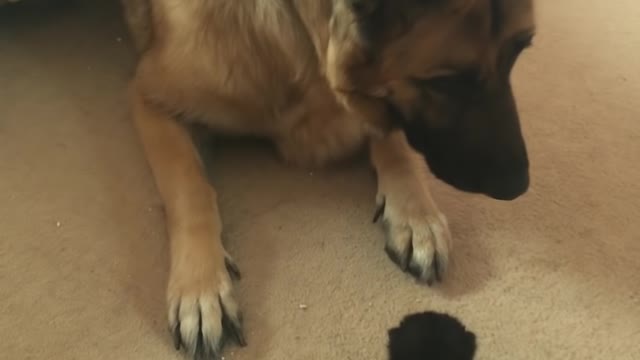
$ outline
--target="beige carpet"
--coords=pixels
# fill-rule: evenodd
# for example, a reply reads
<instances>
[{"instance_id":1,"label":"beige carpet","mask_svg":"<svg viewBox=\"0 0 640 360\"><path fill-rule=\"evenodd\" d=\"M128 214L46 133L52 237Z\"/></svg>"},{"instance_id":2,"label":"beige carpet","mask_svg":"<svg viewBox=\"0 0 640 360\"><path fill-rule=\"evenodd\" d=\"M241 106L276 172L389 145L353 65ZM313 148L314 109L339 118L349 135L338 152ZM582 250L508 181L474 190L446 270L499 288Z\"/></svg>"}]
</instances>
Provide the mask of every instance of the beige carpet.
<instances>
[{"instance_id":1,"label":"beige carpet","mask_svg":"<svg viewBox=\"0 0 640 360\"><path fill-rule=\"evenodd\" d=\"M420 286L399 271L385 256L381 229L371 224L375 183L364 165L321 174L284 168L258 145L221 144L212 158L212 174L220 191L228 247L245 273L238 290L245 313L249 348L227 350L226 359L246 360L315 359L385 359L386 331L408 313L430 309L450 312L464 321L479 337L478 359L640 359L640 52L640 7L636 0L539 0L539 34L534 47L517 66L514 81L532 161L532 189L517 202L505 203L460 193L434 180L433 187L438 202L449 217L455 239L454 266L445 286L433 289ZM164 288L167 272L167 247L158 197L127 115L124 87L132 68L132 53L116 8L105 1L79 2L55 10L26 4L0 10L0 359L178 359L165 327Z\"/></svg>"}]
</instances>

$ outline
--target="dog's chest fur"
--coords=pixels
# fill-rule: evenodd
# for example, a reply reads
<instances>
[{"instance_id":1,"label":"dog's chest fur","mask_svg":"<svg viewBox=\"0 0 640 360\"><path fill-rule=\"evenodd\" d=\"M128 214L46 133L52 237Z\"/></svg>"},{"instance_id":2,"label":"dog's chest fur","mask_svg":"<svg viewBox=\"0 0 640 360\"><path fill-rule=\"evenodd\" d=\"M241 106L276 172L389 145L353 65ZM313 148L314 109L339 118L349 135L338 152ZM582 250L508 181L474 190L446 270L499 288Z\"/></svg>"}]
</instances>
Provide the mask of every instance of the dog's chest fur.
<instances>
[{"instance_id":1,"label":"dog's chest fur","mask_svg":"<svg viewBox=\"0 0 640 360\"><path fill-rule=\"evenodd\" d=\"M301 165L320 165L347 156L360 148L367 138L365 123L349 115L334 97L322 72L322 49L327 40L321 27L309 23L325 21L328 0L318 1L315 9L298 9L291 1L265 0L218 0L185 2L173 0L155 0L156 38L148 55L142 61L139 70L140 84L148 97L187 118L202 122L217 132L264 136L273 140L282 155L287 161ZM315 26L319 29L310 34L309 26Z\"/></svg>"}]
</instances>

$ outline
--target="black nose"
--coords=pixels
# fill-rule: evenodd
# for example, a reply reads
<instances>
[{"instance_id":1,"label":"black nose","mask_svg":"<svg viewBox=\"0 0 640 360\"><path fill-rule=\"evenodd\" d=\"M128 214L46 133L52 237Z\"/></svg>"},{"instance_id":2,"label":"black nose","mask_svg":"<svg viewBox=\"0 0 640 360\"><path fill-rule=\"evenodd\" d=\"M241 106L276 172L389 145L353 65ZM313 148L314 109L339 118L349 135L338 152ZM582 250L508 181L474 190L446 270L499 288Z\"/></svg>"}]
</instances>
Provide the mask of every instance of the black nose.
<instances>
[{"instance_id":1,"label":"black nose","mask_svg":"<svg viewBox=\"0 0 640 360\"><path fill-rule=\"evenodd\" d=\"M528 190L530 182L528 170L524 169L519 171L496 175L494 175L486 179L484 183L484 193L494 199L508 201L516 199Z\"/></svg>"}]
</instances>

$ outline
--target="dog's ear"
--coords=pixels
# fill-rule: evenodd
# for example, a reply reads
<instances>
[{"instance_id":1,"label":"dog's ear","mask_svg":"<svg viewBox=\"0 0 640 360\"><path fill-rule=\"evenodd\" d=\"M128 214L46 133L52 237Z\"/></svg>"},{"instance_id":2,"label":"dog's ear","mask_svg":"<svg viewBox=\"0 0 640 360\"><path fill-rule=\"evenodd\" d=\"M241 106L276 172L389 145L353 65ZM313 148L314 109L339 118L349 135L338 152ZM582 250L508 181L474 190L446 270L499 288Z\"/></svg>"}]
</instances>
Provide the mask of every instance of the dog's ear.
<instances>
[{"instance_id":1,"label":"dog's ear","mask_svg":"<svg viewBox=\"0 0 640 360\"><path fill-rule=\"evenodd\" d=\"M334 89L353 89L367 87L377 73L376 63L384 48L410 29L413 22L432 9L439 7L446 7L451 8L460 6L453 4L473 2L477 0L333 0L333 7L329 30L329 43L326 61L326 72L330 83Z\"/></svg>"},{"instance_id":2,"label":"dog's ear","mask_svg":"<svg viewBox=\"0 0 640 360\"><path fill-rule=\"evenodd\" d=\"M389 78L394 70L388 66L390 58L414 55L418 56L426 50L417 48L413 50L406 44L394 47L404 39L418 44L420 36L404 38L418 22L429 22L432 14L451 12L459 12L479 0L333 0L332 13L329 26L329 38L326 56L324 60L325 74L332 89L337 98L347 109L354 110L378 129L388 128L391 124L389 120L389 107L381 95L387 94ZM397 49L404 48L404 52Z\"/></svg>"},{"instance_id":3,"label":"dog's ear","mask_svg":"<svg viewBox=\"0 0 640 360\"><path fill-rule=\"evenodd\" d=\"M331 87L337 97L348 109L355 110L370 123L375 123L377 128L382 128L387 119L382 119L388 111L380 99L380 95L386 92L380 88L384 79L384 72L381 68L381 62L385 47L392 43L410 28L413 19L421 16L435 4L447 3L451 1L473 1L471 0L334 0L329 28L329 38L326 56L324 63L326 76Z\"/></svg>"}]
</instances>

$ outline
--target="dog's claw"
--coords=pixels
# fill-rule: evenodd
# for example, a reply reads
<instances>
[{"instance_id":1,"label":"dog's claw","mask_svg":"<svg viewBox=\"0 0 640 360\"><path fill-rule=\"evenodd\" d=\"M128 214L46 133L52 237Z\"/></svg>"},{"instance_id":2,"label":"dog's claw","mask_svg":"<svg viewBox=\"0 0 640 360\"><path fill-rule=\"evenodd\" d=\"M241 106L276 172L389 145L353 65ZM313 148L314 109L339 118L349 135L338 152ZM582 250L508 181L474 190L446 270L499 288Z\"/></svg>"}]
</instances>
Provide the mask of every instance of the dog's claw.
<instances>
[{"instance_id":1,"label":"dog's claw","mask_svg":"<svg viewBox=\"0 0 640 360\"><path fill-rule=\"evenodd\" d=\"M242 314L238 312L235 316L226 309L225 308L221 298L220 300L220 305L223 310L222 325L224 330L225 338L230 338L234 340L237 345L243 347L247 346L247 342L243 331L242 318Z\"/></svg>"},{"instance_id":2,"label":"dog's claw","mask_svg":"<svg viewBox=\"0 0 640 360\"><path fill-rule=\"evenodd\" d=\"M224 346L225 341L225 337L231 337L239 346L246 347L247 343L239 320L233 320L225 313L222 319L222 324L224 329L223 338L220 338L218 343L205 341L201 328L199 331L195 345L191 347L185 346L180 333L180 322L175 325L171 331L175 349L179 351L182 347L193 360L199 360L203 359L210 360L217 360L221 359L221 351Z\"/></svg>"},{"instance_id":3,"label":"dog's claw","mask_svg":"<svg viewBox=\"0 0 640 360\"><path fill-rule=\"evenodd\" d=\"M405 273L408 269L408 257L400 254L395 251L389 246L387 245L384 249L389 258Z\"/></svg>"},{"instance_id":4,"label":"dog's claw","mask_svg":"<svg viewBox=\"0 0 640 360\"><path fill-rule=\"evenodd\" d=\"M232 278L234 280L241 280L242 276L238 266L237 265L231 258L227 257L225 257L225 265L227 270L229 274Z\"/></svg>"},{"instance_id":5,"label":"dog's claw","mask_svg":"<svg viewBox=\"0 0 640 360\"><path fill-rule=\"evenodd\" d=\"M190 358L194 360L220 360L225 346L230 339L241 346L246 346L247 342L242 329L242 316L230 292L221 290L216 297L208 296L201 296L195 301L189 298L171 307L169 315L170 331L175 349L181 351ZM233 264L231 261L226 264Z\"/></svg>"},{"instance_id":6,"label":"dog's claw","mask_svg":"<svg viewBox=\"0 0 640 360\"><path fill-rule=\"evenodd\" d=\"M398 227L392 220L385 218L383 223L386 234L387 242L385 246L385 251L390 259L404 272L410 274L419 281L425 283L429 286L442 282L442 276L446 269L447 261L446 253L437 252L435 241L442 240L438 233L434 233L430 227L427 231L418 227L414 228ZM445 228L441 225L436 224L434 225L428 225L438 228ZM448 232L444 233L443 230L438 230L448 237ZM417 252L415 246L420 246ZM424 234L430 234L426 237Z\"/></svg>"},{"instance_id":7,"label":"dog's claw","mask_svg":"<svg viewBox=\"0 0 640 360\"><path fill-rule=\"evenodd\" d=\"M379 205L378 203L373 219L373 223L376 223L381 217L384 214L386 202L383 200Z\"/></svg>"},{"instance_id":8,"label":"dog's claw","mask_svg":"<svg viewBox=\"0 0 640 360\"><path fill-rule=\"evenodd\" d=\"M230 333L232 333L237 344L242 347L246 347L247 346L247 342L242 327L234 327L233 331Z\"/></svg>"},{"instance_id":9,"label":"dog's claw","mask_svg":"<svg viewBox=\"0 0 640 360\"><path fill-rule=\"evenodd\" d=\"M442 273L443 269L441 267L439 256L435 256L434 259L434 265L433 263L434 271L434 277L436 282L442 282Z\"/></svg>"},{"instance_id":10,"label":"dog's claw","mask_svg":"<svg viewBox=\"0 0 640 360\"><path fill-rule=\"evenodd\" d=\"M205 351L206 353L202 331L201 329L198 333L198 334L195 347L193 350L192 357L194 360L197 359L201 359L205 358ZM202 322L202 320L200 317L200 322Z\"/></svg>"},{"instance_id":11,"label":"dog's claw","mask_svg":"<svg viewBox=\"0 0 640 360\"><path fill-rule=\"evenodd\" d=\"M229 333L236 343L238 345L241 347L245 347L247 346L247 342L243 331L241 327L234 325L230 325L228 329Z\"/></svg>"},{"instance_id":12,"label":"dog's claw","mask_svg":"<svg viewBox=\"0 0 640 360\"><path fill-rule=\"evenodd\" d=\"M243 330L241 317L234 319L225 312L225 313L222 319L222 324L225 334L229 337L233 339L237 345L243 347L247 346L247 342Z\"/></svg>"},{"instance_id":13,"label":"dog's claw","mask_svg":"<svg viewBox=\"0 0 640 360\"><path fill-rule=\"evenodd\" d=\"M172 335L174 346L176 350L180 350L180 348L182 344L180 332L180 325L179 320L172 329L170 329Z\"/></svg>"}]
</instances>

